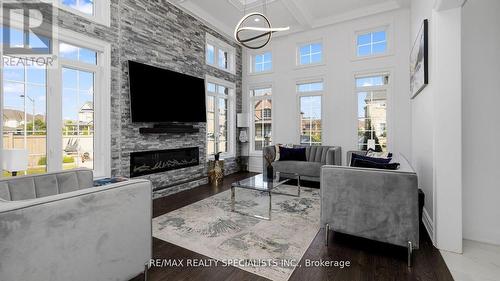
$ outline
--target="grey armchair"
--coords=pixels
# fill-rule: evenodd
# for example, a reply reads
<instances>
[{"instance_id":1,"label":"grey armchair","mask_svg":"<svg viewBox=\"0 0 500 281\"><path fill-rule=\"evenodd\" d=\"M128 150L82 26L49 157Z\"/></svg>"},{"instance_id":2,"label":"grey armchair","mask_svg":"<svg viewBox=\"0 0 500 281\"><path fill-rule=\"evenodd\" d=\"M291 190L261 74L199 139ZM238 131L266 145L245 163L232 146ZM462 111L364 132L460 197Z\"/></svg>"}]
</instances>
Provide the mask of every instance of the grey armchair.
<instances>
[{"instance_id":1,"label":"grey armchair","mask_svg":"<svg viewBox=\"0 0 500 281\"><path fill-rule=\"evenodd\" d=\"M344 166L323 166L321 172L321 223L325 226L326 234L326 241L328 245L328 234L330 229L335 231L404 247L408 247L408 265L411 266L411 256L413 249L419 249L419 227L417 175L403 156L399 155L392 160L401 164L399 171L350 167ZM353 153L361 154L365 152L348 152L347 158L349 162Z\"/></svg>"},{"instance_id":2,"label":"grey armchair","mask_svg":"<svg viewBox=\"0 0 500 281\"><path fill-rule=\"evenodd\" d=\"M112 280L123 281L128 280L143 272L152 255L151 217L152 213L151 182L144 180L131 180L99 187L93 187L93 172L87 169L77 169L39 175L14 177L0 180L0 280L50 280L57 281Z\"/></svg>"},{"instance_id":3,"label":"grey armchair","mask_svg":"<svg viewBox=\"0 0 500 281\"><path fill-rule=\"evenodd\" d=\"M273 173L279 172L281 177L285 177L296 174L300 176L301 179L306 180L320 182L320 173L322 165L341 165L341 147L337 146L306 146L296 145L293 147L306 147L306 161L274 161L276 154L275 146L268 146L263 148L264 173L271 164L273 168Z\"/></svg>"}]
</instances>

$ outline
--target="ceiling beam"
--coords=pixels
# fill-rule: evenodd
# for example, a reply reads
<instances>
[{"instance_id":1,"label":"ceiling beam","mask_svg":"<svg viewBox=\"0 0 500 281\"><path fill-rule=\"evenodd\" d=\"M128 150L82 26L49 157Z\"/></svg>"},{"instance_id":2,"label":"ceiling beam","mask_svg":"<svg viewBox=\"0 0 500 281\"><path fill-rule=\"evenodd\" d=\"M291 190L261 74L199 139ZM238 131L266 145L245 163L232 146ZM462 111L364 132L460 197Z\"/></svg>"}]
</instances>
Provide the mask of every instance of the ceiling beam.
<instances>
[{"instance_id":1,"label":"ceiling beam","mask_svg":"<svg viewBox=\"0 0 500 281\"><path fill-rule=\"evenodd\" d=\"M299 0L284 0L280 2L287 8L287 9L300 25L307 28L311 28L313 25L313 19L305 7L302 6L298 1Z\"/></svg>"}]
</instances>

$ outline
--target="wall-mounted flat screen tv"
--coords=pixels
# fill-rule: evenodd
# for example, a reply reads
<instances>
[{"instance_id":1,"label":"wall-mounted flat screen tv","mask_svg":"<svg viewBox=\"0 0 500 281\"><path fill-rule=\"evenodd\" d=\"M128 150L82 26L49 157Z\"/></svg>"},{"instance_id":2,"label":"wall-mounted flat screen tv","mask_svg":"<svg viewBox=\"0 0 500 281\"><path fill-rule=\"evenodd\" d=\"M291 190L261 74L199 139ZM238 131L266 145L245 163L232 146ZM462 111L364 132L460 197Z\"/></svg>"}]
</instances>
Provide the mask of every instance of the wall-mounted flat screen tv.
<instances>
[{"instance_id":1,"label":"wall-mounted flat screen tv","mask_svg":"<svg viewBox=\"0 0 500 281\"><path fill-rule=\"evenodd\" d=\"M131 110L132 122L151 122L158 123L181 122L206 122L205 83L204 79L199 78L165 69L144 64L132 61L128 61L129 73L129 79Z\"/></svg>"}]
</instances>

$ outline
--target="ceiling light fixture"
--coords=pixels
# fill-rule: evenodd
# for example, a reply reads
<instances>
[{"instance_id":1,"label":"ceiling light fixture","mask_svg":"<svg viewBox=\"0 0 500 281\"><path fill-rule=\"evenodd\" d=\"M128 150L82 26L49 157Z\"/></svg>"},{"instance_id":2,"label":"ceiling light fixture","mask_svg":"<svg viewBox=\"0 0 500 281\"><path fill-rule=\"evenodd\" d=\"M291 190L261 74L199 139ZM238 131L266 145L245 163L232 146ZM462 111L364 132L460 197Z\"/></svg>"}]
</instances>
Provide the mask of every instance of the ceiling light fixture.
<instances>
[{"instance_id":1,"label":"ceiling light fixture","mask_svg":"<svg viewBox=\"0 0 500 281\"><path fill-rule=\"evenodd\" d=\"M271 24L269 20L266 16L267 12L267 0L263 0L263 13L255 12L250 13L246 15L246 0L244 6L244 15L242 19L237 24L234 32L234 36L237 42L239 42L241 45L250 49L258 49L262 48L267 45L270 41L273 33L282 31L286 31L290 29L289 27L276 28L272 28ZM254 23L260 23L260 26L244 26L248 22L252 23L252 19Z\"/></svg>"}]
</instances>

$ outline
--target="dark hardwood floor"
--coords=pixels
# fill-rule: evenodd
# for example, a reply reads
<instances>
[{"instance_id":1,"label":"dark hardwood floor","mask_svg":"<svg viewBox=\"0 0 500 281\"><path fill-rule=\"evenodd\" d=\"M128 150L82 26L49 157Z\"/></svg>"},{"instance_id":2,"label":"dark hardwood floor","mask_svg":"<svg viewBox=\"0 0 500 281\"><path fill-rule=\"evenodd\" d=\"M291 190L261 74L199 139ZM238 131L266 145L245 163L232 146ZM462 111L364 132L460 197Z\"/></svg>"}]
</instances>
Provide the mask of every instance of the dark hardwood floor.
<instances>
[{"instance_id":1,"label":"dark hardwood floor","mask_svg":"<svg viewBox=\"0 0 500 281\"><path fill-rule=\"evenodd\" d=\"M324 243L325 235L324 230L320 230L311 244L289 280L293 281L312 280L337 280L341 281L354 280L426 280L453 280L451 275L443 259L438 250L434 248L423 226L421 226L420 249L414 252L414 267L408 268L406 264L406 249L338 233L331 233L328 248ZM148 280L201 280L206 281L239 280L269 280L235 267L194 267L184 266L182 267L150 267ZM236 173L225 178L223 186L217 187L205 185L153 201L153 213L155 217L182 207L229 189L232 182L255 174L249 173ZM153 238L153 259L209 259L207 257L167 242ZM305 267L306 259L314 261L326 260L349 261L351 266L342 268L336 267ZM138 281L143 280L143 275L135 277L132 281ZM307 182L302 184L307 186Z\"/></svg>"}]
</instances>

